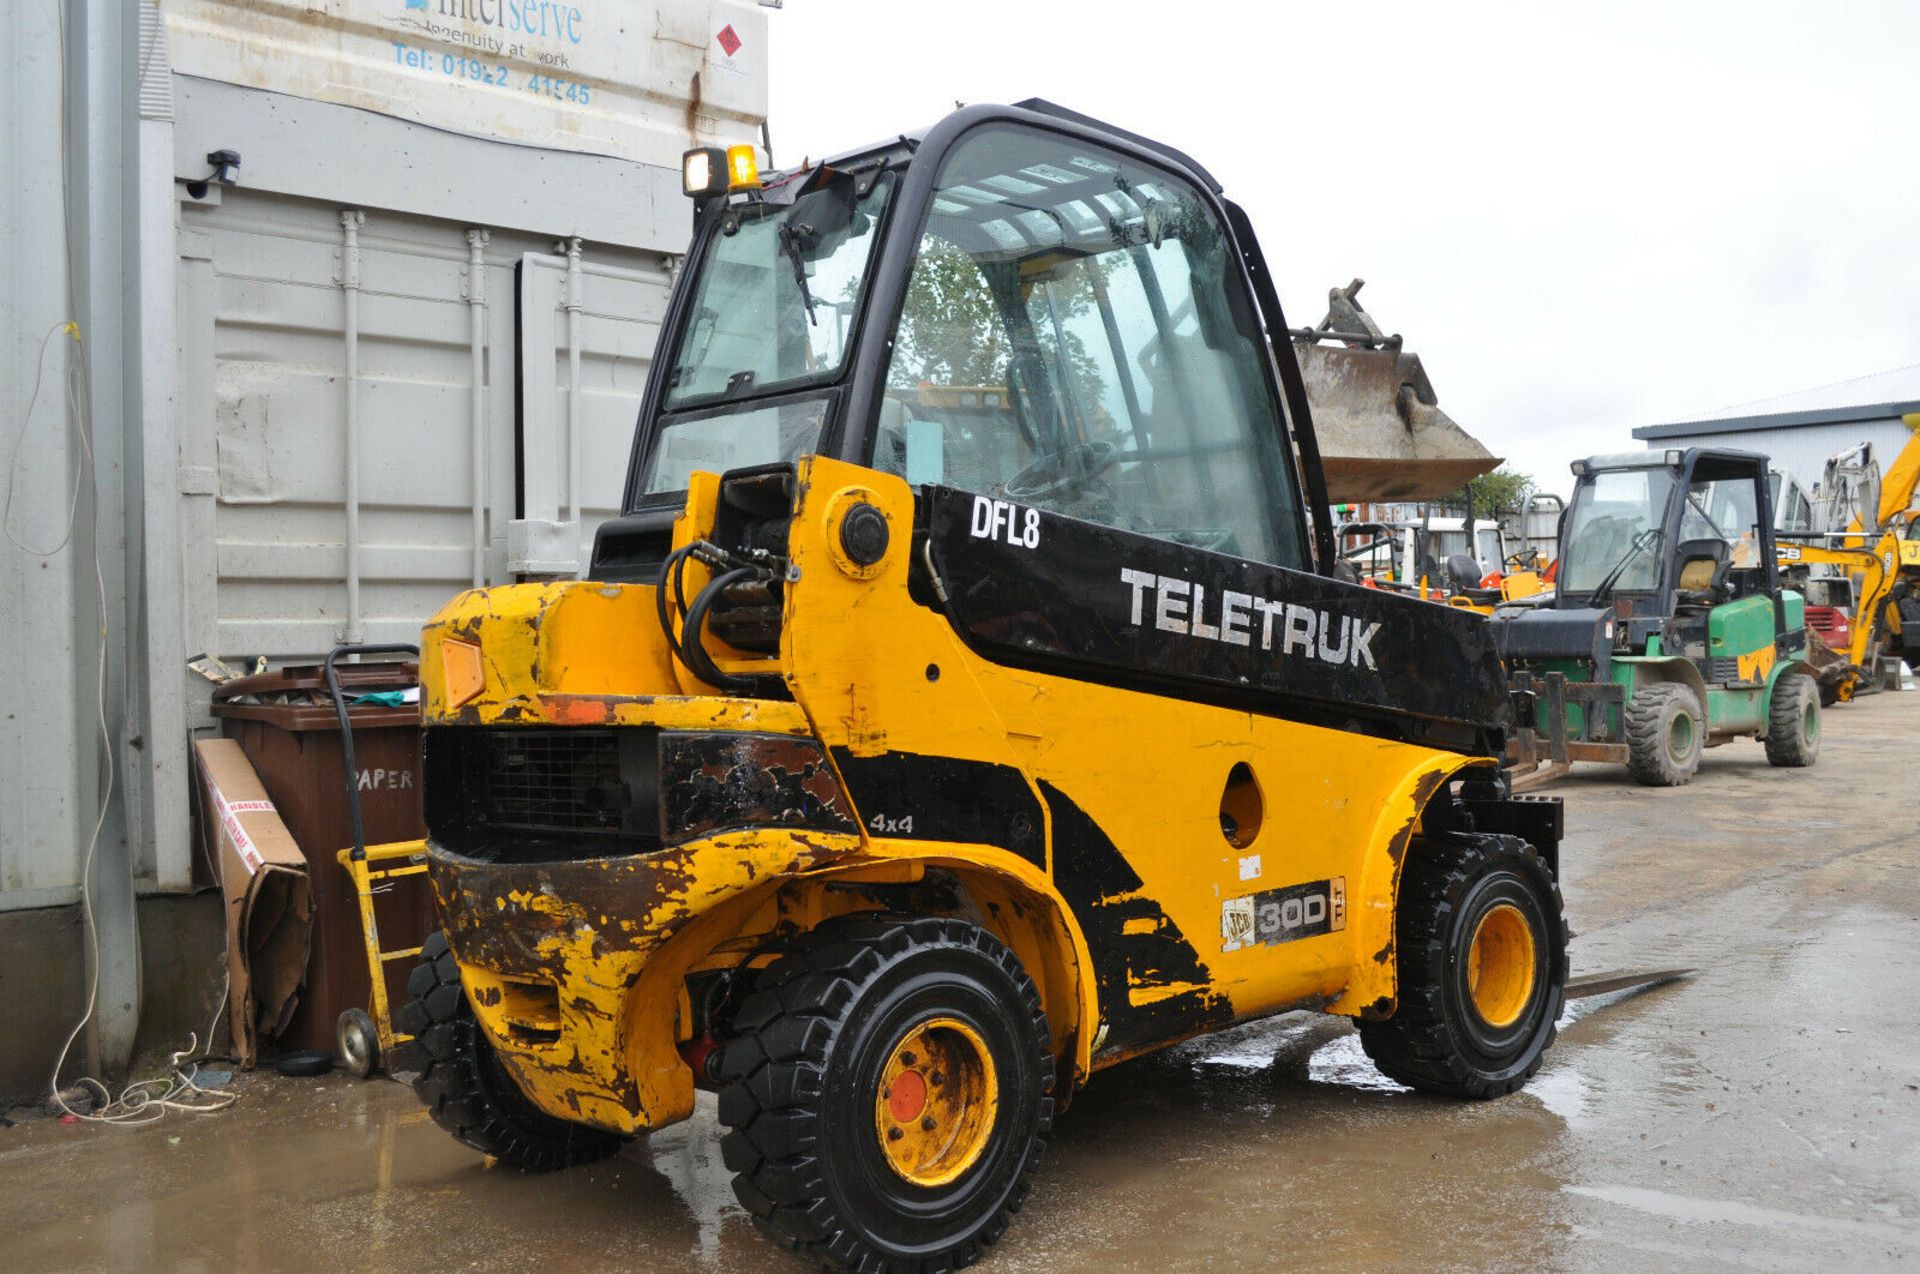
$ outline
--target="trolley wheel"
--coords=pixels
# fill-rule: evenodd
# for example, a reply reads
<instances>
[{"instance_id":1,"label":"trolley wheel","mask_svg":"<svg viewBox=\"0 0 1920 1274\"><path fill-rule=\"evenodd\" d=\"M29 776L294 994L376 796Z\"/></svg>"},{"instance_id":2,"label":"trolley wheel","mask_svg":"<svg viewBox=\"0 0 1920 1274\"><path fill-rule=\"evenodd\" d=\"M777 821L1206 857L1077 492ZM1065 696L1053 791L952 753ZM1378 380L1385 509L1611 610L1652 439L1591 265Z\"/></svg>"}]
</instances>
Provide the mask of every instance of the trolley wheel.
<instances>
[{"instance_id":1,"label":"trolley wheel","mask_svg":"<svg viewBox=\"0 0 1920 1274\"><path fill-rule=\"evenodd\" d=\"M360 1078L368 1078L380 1065L380 1041L375 1025L367 1012L358 1008L349 1008L341 1013L336 1023L336 1051L340 1066Z\"/></svg>"}]
</instances>

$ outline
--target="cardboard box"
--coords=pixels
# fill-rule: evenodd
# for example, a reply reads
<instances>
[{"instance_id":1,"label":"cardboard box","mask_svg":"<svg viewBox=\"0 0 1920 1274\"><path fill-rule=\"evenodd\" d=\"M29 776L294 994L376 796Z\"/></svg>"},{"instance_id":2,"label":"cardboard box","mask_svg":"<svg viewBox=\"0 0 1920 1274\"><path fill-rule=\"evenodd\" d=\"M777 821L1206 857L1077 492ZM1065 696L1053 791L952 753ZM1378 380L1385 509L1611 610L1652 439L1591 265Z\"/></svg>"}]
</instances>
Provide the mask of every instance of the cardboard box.
<instances>
[{"instance_id":1,"label":"cardboard box","mask_svg":"<svg viewBox=\"0 0 1920 1274\"><path fill-rule=\"evenodd\" d=\"M224 738L195 742L205 817L203 825L215 846L225 904L229 979L229 1019L234 1053L246 1068L258 1060L260 1041L285 1029L298 1003L308 964L313 908L305 859L238 743Z\"/></svg>"}]
</instances>

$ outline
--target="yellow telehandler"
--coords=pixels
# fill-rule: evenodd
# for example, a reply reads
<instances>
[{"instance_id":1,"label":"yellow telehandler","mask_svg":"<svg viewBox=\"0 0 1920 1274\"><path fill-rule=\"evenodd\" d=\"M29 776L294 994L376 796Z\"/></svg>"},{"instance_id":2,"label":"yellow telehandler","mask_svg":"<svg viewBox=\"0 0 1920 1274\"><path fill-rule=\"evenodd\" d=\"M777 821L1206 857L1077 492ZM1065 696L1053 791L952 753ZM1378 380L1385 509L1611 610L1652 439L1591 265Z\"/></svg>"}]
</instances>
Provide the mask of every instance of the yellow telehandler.
<instances>
[{"instance_id":1,"label":"yellow telehandler","mask_svg":"<svg viewBox=\"0 0 1920 1274\"><path fill-rule=\"evenodd\" d=\"M523 1169L577 1165L690 1115L697 1087L717 1088L724 1156L745 1209L782 1244L839 1268L933 1270L969 1264L999 1238L1026 1196L1056 1114L1102 1067L1231 1024L1307 1007L1347 1016L1384 1073L1430 1093L1493 1099L1525 1084L1553 1039L1568 977L1555 800L1511 796L1499 764L1516 713L1484 618L1341 580L1311 412L1269 272L1246 215L1199 164L1171 148L1038 101L961 109L930 129L763 180L750 149L690 151L683 170L697 231L668 306L636 433L623 514L600 529L587 579L471 590L450 601L421 637L429 871L445 928L426 943L402 1014L417 1091L440 1124L467 1144Z\"/></svg>"}]
</instances>

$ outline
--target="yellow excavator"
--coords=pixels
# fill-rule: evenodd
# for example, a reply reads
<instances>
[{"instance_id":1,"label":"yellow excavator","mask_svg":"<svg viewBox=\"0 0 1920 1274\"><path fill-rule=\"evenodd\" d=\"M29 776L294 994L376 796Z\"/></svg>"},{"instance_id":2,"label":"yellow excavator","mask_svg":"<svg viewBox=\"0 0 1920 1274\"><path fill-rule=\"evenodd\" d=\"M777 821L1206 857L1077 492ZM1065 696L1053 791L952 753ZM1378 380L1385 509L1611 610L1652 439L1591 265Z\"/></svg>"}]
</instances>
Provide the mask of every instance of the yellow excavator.
<instances>
[{"instance_id":1,"label":"yellow excavator","mask_svg":"<svg viewBox=\"0 0 1920 1274\"><path fill-rule=\"evenodd\" d=\"M1821 544L1817 533L1777 532L1776 555L1784 581L1803 590L1819 581L1811 579L1807 568L1825 565L1839 568L1851 585L1853 601L1843 640L1836 644L1810 633L1808 660L1815 670L1823 703L1850 702L1862 686L1877 687L1882 640L1899 637L1900 628L1897 607L1888 603L1901 579L1899 568L1904 543L1895 528L1888 528L1872 546L1848 544ZM1849 535L1845 539L1858 540L1865 536Z\"/></svg>"},{"instance_id":2,"label":"yellow excavator","mask_svg":"<svg viewBox=\"0 0 1920 1274\"><path fill-rule=\"evenodd\" d=\"M1908 642L1907 633L1920 631L1920 538L1913 538L1920 497L1920 412L1902 417L1912 434L1886 470L1876 475L1867 445L1830 460L1822 484L1823 505L1840 501L1842 457L1860 457L1851 467L1865 473L1849 517L1844 506L1835 519L1847 518L1845 528L1805 534L1782 533L1776 550L1783 574L1801 587L1817 589L1823 580L1810 567L1838 568L1823 578L1845 581L1850 595L1840 622L1829 623L1825 641L1809 643L1809 658L1818 671L1823 701L1849 702L1860 690L1879 688L1882 658L1904 658L1909 666L1920 670L1920 642Z\"/></svg>"},{"instance_id":3,"label":"yellow excavator","mask_svg":"<svg viewBox=\"0 0 1920 1274\"><path fill-rule=\"evenodd\" d=\"M1916 535L1916 523L1920 523L1920 413L1908 413L1901 418L1911 433L1907 442L1883 475L1879 508L1879 525L1899 528L1898 569L1883 616L1888 653L1904 658L1909 668L1920 674L1920 535Z\"/></svg>"}]
</instances>

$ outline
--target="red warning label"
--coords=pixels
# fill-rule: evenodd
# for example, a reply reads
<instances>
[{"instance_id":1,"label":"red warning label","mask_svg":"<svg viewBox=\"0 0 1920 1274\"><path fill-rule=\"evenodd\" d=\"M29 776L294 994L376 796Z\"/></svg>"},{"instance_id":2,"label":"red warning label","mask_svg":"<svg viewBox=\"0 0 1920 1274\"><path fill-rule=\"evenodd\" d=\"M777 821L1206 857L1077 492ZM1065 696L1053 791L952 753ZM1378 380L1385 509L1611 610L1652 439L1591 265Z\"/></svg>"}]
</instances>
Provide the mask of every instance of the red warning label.
<instances>
[{"instance_id":1,"label":"red warning label","mask_svg":"<svg viewBox=\"0 0 1920 1274\"><path fill-rule=\"evenodd\" d=\"M742 45L742 41L729 23L719 31L716 37L717 41L725 53L729 57L733 56Z\"/></svg>"}]
</instances>

